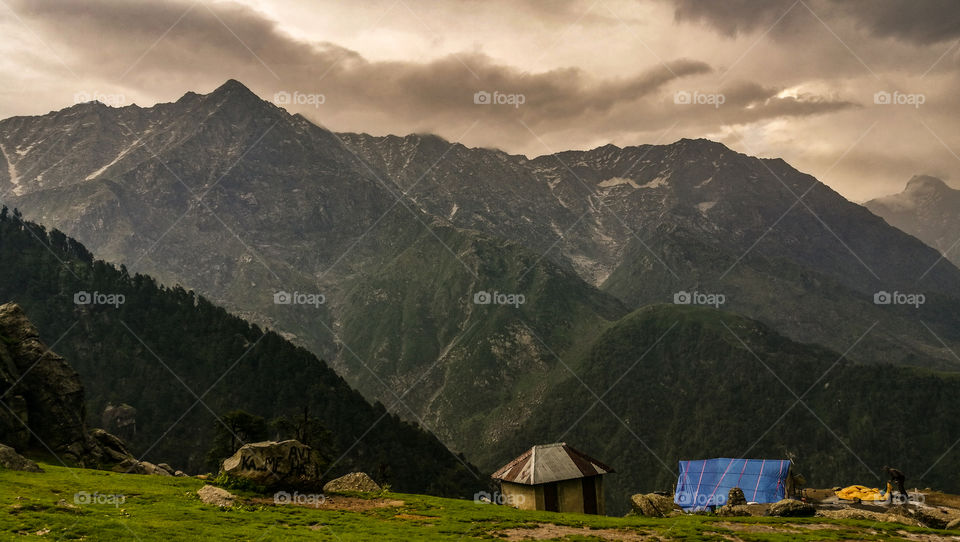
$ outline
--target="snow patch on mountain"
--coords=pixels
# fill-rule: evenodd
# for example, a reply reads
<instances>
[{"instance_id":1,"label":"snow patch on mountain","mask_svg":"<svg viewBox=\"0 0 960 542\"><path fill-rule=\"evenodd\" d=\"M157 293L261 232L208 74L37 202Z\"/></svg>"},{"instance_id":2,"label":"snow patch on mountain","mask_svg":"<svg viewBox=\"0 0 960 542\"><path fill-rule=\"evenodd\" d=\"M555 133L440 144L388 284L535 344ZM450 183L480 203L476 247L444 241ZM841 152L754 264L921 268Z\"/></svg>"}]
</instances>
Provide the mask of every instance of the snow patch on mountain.
<instances>
[{"instance_id":1,"label":"snow patch on mountain","mask_svg":"<svg viewBox=\"0 0 960 542\"><path fill-rule=\"evenodd\" d=\"M598 187L607 188L624 185L628 185L636 189L647 188L647 189L660 187L666 184L670 176L659 176L642 185L637 184L637 182L632 179L621 177L613 177L605 180L598 183Z\"/></svg>"},{"instance_id":2,"label":"snow patch on mountain","mask_svg":"<svg viewBox=\"0 0 960 542\"><path fill-rule=\"evenodd\" d=\"M106 171L110 167L117 163L140 143L141 138L139 138L124 149L115 157L111 161L92 173L86 176L85 180L91 180L97 177Z\"/></svg>"},{"instance_id":3,"label":"snow patch on mountain","mask_svg":"<svg viewBox=\"0 0 960 542\"><path fill-rule=\"evenodd\" d=\"M635 188L641 188L634 180L628 178L618 177L612 177L612 178L602 181L597 185L600 187L605 188L617 186L627 184Z\"/></svg>"},{"instance_id":4,"label":"snow patch on mountain","mask_svg":"<svg viewBox=\"0 0 960 542\"><path fill-rule=\"evenodd\" d=\"M20 178L18 172L14 163L11 159L6 149L3 145L0 145L0 153L2 153L8 167L8 174L10 182L14 186L13 193L18 196L22 195L23 188L20 184Z\"/></svg>"},{"instance_id":5,"label":"snow patch on mountain","mask_svg":"<svg viewBox=\"0 0 960 542\"><path fill-rule=\"evenodd\" d=\"M649 189L652 188L656 188L665 185L669 179L669 176L658 176L647 183L641 186L641 188L645 188Z\"/></svg>"}]
</instances>

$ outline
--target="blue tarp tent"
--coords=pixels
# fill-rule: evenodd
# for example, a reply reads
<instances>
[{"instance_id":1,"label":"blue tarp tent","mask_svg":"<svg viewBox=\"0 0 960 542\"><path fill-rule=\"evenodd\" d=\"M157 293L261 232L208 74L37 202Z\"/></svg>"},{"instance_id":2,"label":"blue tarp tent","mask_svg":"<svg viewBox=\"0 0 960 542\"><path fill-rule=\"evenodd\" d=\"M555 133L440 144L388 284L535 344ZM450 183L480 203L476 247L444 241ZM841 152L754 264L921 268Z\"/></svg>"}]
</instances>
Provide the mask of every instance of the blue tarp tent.
<instances>
[{"instance_id":1,"label":"blue tarp tent","mask_svg":"<svg viewBox=\"0 0 960 542\"><path fill-rule=\"evenodd\" d=\"M776 502L786 497L786 482L792 463L788 460L715 458L717 459L679 461L679 473L674 502L686 511L701 510L726 504L729 490L735 487L741 488L748 502L769 503Z\"/></svg>"}]
</instances>

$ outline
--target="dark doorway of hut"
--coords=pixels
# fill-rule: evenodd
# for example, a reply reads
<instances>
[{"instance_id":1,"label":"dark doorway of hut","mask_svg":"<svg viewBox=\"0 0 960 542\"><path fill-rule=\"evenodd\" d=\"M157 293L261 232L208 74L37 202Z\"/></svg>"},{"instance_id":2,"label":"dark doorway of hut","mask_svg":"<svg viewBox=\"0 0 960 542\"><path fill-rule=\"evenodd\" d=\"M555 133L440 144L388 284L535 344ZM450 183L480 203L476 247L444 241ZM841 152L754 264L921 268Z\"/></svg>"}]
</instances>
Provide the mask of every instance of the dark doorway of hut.
<instances>
[{"instance_id":1,"label":"dark doorway of hut","mask_svg":"<svg viewBox=\"0 0 960 542\"><path fill-rule=\"evenodd\" d=\"M558 493L558 486L556 482L552 482L544 485L543 493L544 497L544 509L547 511L559 512Z\"/></svg>"},{"instance_id":2,"label":"dark doorway of hut","mask_svg":"<svg viewBox=\"0 0 960 542\"><path fill-rule=\"evenodd\" d=\"M595 477L587 477L582 482L582 488L584 513L589 514L598 514L598 508Z\"/></svg>"}]
</instances>

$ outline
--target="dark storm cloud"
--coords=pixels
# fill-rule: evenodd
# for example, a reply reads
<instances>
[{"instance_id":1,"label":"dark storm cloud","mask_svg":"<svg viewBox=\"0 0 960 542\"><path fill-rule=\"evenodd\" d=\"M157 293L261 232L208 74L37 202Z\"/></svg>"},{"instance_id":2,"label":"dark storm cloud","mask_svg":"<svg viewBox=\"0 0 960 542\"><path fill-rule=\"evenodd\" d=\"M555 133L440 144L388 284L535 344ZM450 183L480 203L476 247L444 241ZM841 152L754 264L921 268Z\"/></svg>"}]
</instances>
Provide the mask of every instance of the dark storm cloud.
<instances>
[{"instance_id":1,"label":"dark storm cloud","mask_svg":"<svg viewBox=\"0 0 960 542\"><path fill-rule=\"evenodd\" d=\"M475 110L472 96L478 91L526 94L528 109L567 119L592 111L606 111L618 103L635 100L650 93L677 78L710 72L707 63L683 59L672 61L640 73L617 79L595 80L576 67L531 74L499 63L480 53L451 55L427 62L403 61L370 62L355 52L330 43L305 43L292 38L255 10L234 4L215 4L210 8L182 3L131 3L123 0L22 2L17 8L85 60L84 67L109 81L121 80L157 84L159 74L180 74L180 79L190 77L209 86L235 74L221 72L220 66L242 72L236 77L255 87L283 90L324 91L333 105L361 104L419 116ZM491 108L495 114L503 109Z\"/></svg>"},{"instance_id":2,"label":"dark storm cloud","mask_svg":"<svg viewBox=\"0 0 960 542\"><path fill-rule=\"evenodd\" d=\"M834 0L847 13L858 20L875 35L883 37L892 37L920 44L929 44L952 39L960 38L960 3L954 0L887 0L883 2L867 0L849 0L843 3Z\"/></svg>"},{"instance_id":3,"label":"dark storm cloud","mask_svg":"<svg viewBox=\"0 0 960 542\"><path fill-rule=\"evenodd\" d=\"M655 101L642 99L659 95L667 85L680 79L710 73L713 69L702 61L680 59L654 65L636 74L600 80L575 67L532 73L502 64L480 53L456 54L425 62L403 61L369 61L359 54L331 43L306 43L285 34L277 24L251 8L235 4L192 5L188 3L133 3L122 0L22 2L16 6L24 16L47 30L50 37L70 46L71 54L83 57L82 66L105 80L167 88L172 94L199 87L212 87L229 77L236 77L264 95L282 90L323 93L327 101L323 110L306 111L307 116L335 119L351 113L368 116L377 111L390 114L388 130L407 122L407 129L443 129L466 119L482 119L487 123L522 121L530 126L555 126L626 110L630 118L641 122ZM798 115L823 113L825 104L812 101L788 104L782 100L770 100L775 91L757 85L734 89L730 105L746 106L761 98L768 101L743 115L751 120L760 115ZM473 96L479 92L523 95L523 107L496 106L478 107ZM728 115L737 114L731 106Z\"/></svg>"},{"instance_id":4,"label":"dark storm cloud","mask_svg":"<svg viewBox=\"0 0 960 542\"><path fill-rule=\"evenodd\" d=\"M742 33L771 31L776 37L795 31L803 25L819 24L811 11L819 18L833 20L843 17L875 37L892 38L917 44L929 44L960 37L960 4L954 0L802 0L726 0L722 2L707 0L673 0L676 20L707 23L723 35L734 36Z\"/></svg>"},{"instance_id":5,"label":"dark storm cloud","mask_svg":"<svg viewBox=\"0 0 960 542\"><path fill-rule=\"evenodd\" d=\"M679 21L689 21L709 24L722 34L732 37L742 33L749 33L757 30L764 31L772 26L786 14L796 8L797 0L773 0L758 2L754 0L728 0L721 2L706 0L672 0L675 5L675 18Z\"/></svg>"}]
</instances>

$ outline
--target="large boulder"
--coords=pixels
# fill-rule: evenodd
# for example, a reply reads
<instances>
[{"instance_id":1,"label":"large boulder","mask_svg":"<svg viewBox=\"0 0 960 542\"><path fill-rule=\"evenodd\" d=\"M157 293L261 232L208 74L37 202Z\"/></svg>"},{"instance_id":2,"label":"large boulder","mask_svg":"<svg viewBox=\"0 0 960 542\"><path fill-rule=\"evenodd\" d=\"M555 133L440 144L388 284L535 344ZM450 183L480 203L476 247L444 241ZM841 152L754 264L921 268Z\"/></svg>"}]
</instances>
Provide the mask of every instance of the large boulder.
<instances>
[{"instance_id":1,"label":"large boulder","mask_svg":"<svg viewBox=\"0 0 960 542\"><path fill-rule=\"evenodd\" d=\"M34 472L43 472L41 468L34 462L20 455L12 448L6 445L0 444L0 468L19 471Z\"/></svg>"},{"instance_id":2,"label":"large boulder","mask_svg":"<svg viewBox=\"0 0 960 542\"><path fill-rule=\"evenodd\" d=\"M635 494L630 498L632 511L636 515L650 517L668 517L682 512L682 509L668 496L653 493L649 494Z\"/></svg>"},{"instance_id":3,"label":"large boulder","mask_svg":"<svg viewBox=\"0 0 960 542\"><path fill-rule=\"evenodd\" d=\"M197 493L201 501L207 504L211 504L221 507L229 507L233 505L236 499L234 495L224 489L209 485L204 485Z\"/></svg>"},{"instance_id":4,"label":"large boulder","mask_svg":"<svg viewBox=\"0 0 960 542\"><path fill-rule=\"evenodd\" d=\"M813 505L798 500L790 499L784 499L770 506L769 513L771 516L784 517L810 517L816 515L816 509Z\"/></svg>"},{"instance_id":5,"label":"large boulder","mask_svg":"<svg viewBox=\"0 0 960 542\"><path fill-rule=\"evenodd\" d=\"M359 492L377 492L381 491L380 486L371 478L366 474L362 472L354 472L330 481L323 486L323 493L330 493Z\"/></svg>"},{"instance_id":6,"label":"large boulder","mask_svg":"<svg viewBox=\"0 0 960 542\"><path fill-rule=\"evenodd\" d=\"M296 440L288 440L280 442L268 441L247 444L242 447L232 456L223 461L221 472L232 478L247 480L257 485L269 488L315 488L319 486L325 463L318 452Z\"/></svg>"}]
</instances>

